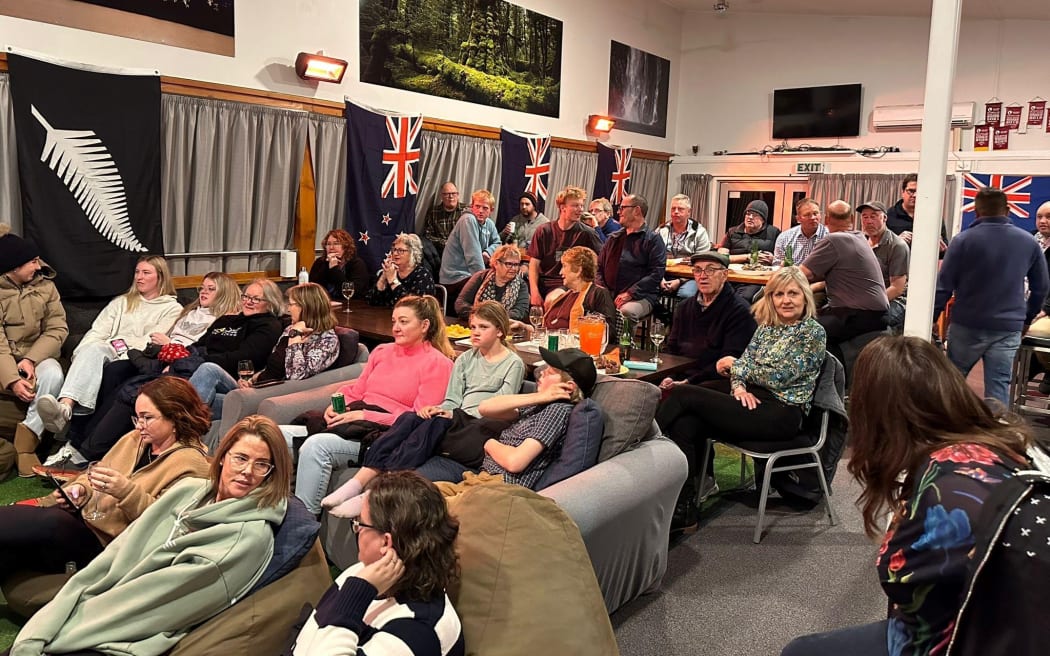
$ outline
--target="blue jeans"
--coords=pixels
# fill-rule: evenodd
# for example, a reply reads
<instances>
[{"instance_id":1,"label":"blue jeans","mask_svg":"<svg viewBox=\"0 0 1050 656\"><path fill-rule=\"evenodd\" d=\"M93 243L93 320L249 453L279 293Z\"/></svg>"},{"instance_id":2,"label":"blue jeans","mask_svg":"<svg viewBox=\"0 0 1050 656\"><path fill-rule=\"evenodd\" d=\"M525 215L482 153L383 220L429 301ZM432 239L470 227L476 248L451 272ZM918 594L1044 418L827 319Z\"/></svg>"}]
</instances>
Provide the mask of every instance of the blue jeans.
<instances>
[{"instance_id":1,"label":"blue jeans","mask_svg":"<svg viewBox=\"0 0 1050 656\"><path fill-rule=\"evenodd\" d=\"M310 512L318 515L322 512L321 501L328 492L330 480L334 470L347 468L351 460L356 461L360 448L360 442L356 440L349 440L331 433L318 433L307 438L300 448L298 460L294 494L301 500ZM305 435L307 431L304 426L281 425L280 428L291 450L293 437Z\"/></svg>"},{"instance_id":2,"label":"blue jeans","mask_svg":"<svg viewBox=\"0 0 1050 656\"><path fill-rule=\"evenodd\" d=\"M478 471L467 467L456 461L442 456L432 456L422 465L414 471L430 481L436 482L445 481L457 483L463 480L463 474L469 471L476 473Z\"/></svg>"},{"instance_id":3,"label":"blue jeans","mask_svg":"<svg viewBox=\"0 0 1050 656\"><path fill-rule=\"evenodd\" d=\"M217 364L206 362L201 364L189 379L190 383L198 393L205 405L211 405L217 393L223 394L238 388L237 380Z\"/></svg>"},{"instance_id":4,"label":"blue jeans","mask_svg":"<svg viewBox=\"0 0 1050 656\"><path fill-rule=\"evenodd\" d=\"M697 283L693 280L686 280L679 287L677 293L678 298L683 299L687 299L695 297L698 291Z\"/></svg>"},{"instance_id":5,"label":"blue jeans","mask_svg":"<svg viewBox=\"0 0 1050 656\"><path fill-rule=\"evenodd\" d=\"M997 331L973 328L954 323L949 326L948 339L948 357L965 377L979 360L983 361L984 375L984 397L998 400L1004 407L1009 407L1009 396L1008 391L1014 360L1021 341L1021 331Z\"/></svg>"},{"instance_id":6,"label":"blue jeans","mask_svg":"<svg viewBox=\"0 0 1050 656\"><path fill-rule=\"evenodd\" d=\"M795 639L782 650L781 656L823 656L828 655L851 656L888 656L888 621L884 620L879 622L846 628L823 633L804 636Z\"/></svg>"}]
</instances>

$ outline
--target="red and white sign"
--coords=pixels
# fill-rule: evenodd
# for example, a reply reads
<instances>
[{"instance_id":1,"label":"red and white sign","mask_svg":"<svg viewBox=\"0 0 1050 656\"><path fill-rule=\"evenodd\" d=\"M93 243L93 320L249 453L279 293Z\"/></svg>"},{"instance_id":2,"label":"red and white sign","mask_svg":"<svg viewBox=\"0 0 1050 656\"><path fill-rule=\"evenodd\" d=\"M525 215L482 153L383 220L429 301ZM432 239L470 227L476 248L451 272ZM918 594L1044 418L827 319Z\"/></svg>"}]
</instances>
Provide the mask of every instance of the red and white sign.
<instances>
[{"instance_id":1,"label":"red and white sign","mask_svg":"<svg viewBox=\"0 0 1050 656\"><path fill-rule=\"evenodd\" d=\"M992 140L993 144L993 150L1007 150L1009 146L1009 129L1003 126L995 126L993 130Z\"/></svg>"},{"instance_id":2,"label":"red and white sign","mask_svg":"<svg viewBox=\"0 0 1050 656\"><path fill-rule=\"evenodd\" d=\"M1001 123L1002 115L1002 102L988 102L985 107L985 124L992 126L997 126Z\"/></svg>"},{"instance_id":3,"label":"red and white sign","mask_svg":"<svg viewBox=\"0 0 1050 656\"><path fill-rule=\"evenodd\" d=\"M1005 116L1002 126L1009 130L1015 130L1019 129L1021 120L1022 109L1022 105L1014 105L1006 107Z\"/></svg>"},{"instance_id":4,"label":"red and white sign","mask_svg":"<svg viewBox=\"0 0 1050 656\"><path fill-rule=\"evenodd\" d=\"M1027 122L1027 126L1042 126L1044 119L1046 107L1046 100L1034 100L1029 102L1029 108Z\"/></svg>"},{"instance_id":5,"label":"red and white sign","mask_svg":"<svg viewBox=\"0 0 1050 656\"><path fill-rule=\"evenodd\" d=\"M976 125L974 131L974 138L973 151L988 151L990 147L990 126L982 124L983 125Z\"/></svg>"}]
</instances>

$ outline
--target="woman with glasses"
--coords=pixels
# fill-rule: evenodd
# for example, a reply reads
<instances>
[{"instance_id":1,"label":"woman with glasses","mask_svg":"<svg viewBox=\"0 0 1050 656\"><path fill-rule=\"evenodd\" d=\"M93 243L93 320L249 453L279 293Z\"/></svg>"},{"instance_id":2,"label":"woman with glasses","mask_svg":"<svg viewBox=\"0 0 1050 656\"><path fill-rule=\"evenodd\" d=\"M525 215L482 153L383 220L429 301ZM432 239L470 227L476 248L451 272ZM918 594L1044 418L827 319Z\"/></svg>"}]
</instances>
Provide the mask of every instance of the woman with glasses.
<instances>
[{"instance_id":1,"label":"woman with glasses","mask_svg":"<svg viewBox=\"0 0 1050 656\"><path fill-rule=\"evenodd\" d=\"M0 508L0 578L20 569L46 573L61 573L69 561L83 568L176 482L186 477L202 477L207 475L209 460L201 438L210 429L210 412L187 382L175 377L163 377L145 385L136 399L133 420L136 428L122 437L89 473L83 474L63 487L64 493L57 491L48 496ZM75 508L66 501L66 496L75 503Z\"/></svg>"},{"instance_id":2,"label":"woman with glasses","mask_svg":"<svg viewBox=\"0 0 1050 656\"><path fill-rule=\"evenodd\" d=\"M423 656L456 656L464 653L461 623L446 593L446 589L459 578L459 569L455 547L459 526L436 487L415 473L401 471L381 474L369 484L360 513L351 523L357 540L360 561L342 573L321 599L298 633L286 656L327 656L331 654L395 654Z\"/></svg>"},{"instance_id":3,"label":"woman with glasses","mask_svg":"<svg viewBox=\"0 0 1050 656\"><path fill-rule=\"evenodd\" d=\"M289 288L287 295L291 324L281 333L262 367L257 370L248 381L239 377L239 372L231 372L216 362L203 362L193 373L189 380L206 404L213 405L217 394L223 394L239 387L247 388L258 382L293 380L305 380L325 370L333 364L339 355L339 341L334 330L337 324L325 290L318 284L306 283Z\"/></svg>"},{"instance_id":4,"label":"woman with glasses","mask_svg":"<svg viewBox=\"0 0 1050 656\"><path fill-rule=\"evenodd\" d=\"M496 249L490 261L491 268L473 274L466 283L455 302L455 312L461 319L466 320L470 315L473 309L486 300L493 300L503 305L512 320L525 321L529 310L529 283L520 275L522 264L520 253L516 246L509 244Z\"/></svg>"},{"instance_id":5,"label":"woman with glasses","mask_svg":"<svg viewBox=\"0 0 1050 656\"><path fill-rule=\"evenodd\" d=\"M12 646L11 654L56 654L96 650L110 653L165 654L193 628L247 596L266 570L274 551L274 533L285 517L291 474L291 460L278 427L270 420L254 414L240 421L223 438L211 462L207 478L191 478L174 485L158 499L93 561L75 574L51 601L34 615L21 630Z\"/></svg>"},{"instance_id":6,"label":"woman with glasses","mask_svg":"<svg viewBox=\"0 0 1050 656\"><path fill-rule=\"evenodd\" d=\"M564 287L550 292L545 303L544 327L552 330L573 329L579 317L592 312L603 314L608 326L615 326L617 313L610 290L593 283L597 270L597 257L594 251L587 247L577 246L566 250L561 259L561 275Z\"/></svg>"},{"instance_id":7,"label":"woman with glasses","mask_svg":"<svg viewBox=\"0 0 1050 656\"><path fill-rule=\"evenodd\" d=\"M204 276L196 301L187 306L168 332L157 331L149 334L149 343L143 350L131 349L128 360L120 359L107 363L103 369L95 412L88 414L76 414L70 420L66 443L44 463L37 473L43 475L50 472L62 479L67 478L70 470L86 466L88 459L79 451L84 440L94 432L99 421L105 417L116 398L116 391L130 379L146 370L159 371L163 368L162 349L170 344L188 346L201 337L217 317L238 313L240 306L240 291L232 277L222 272L210 272Z\"/></svg>"},{"instance_id":8,"label":"woman with glasses","mask_svg":"<svg viewBox=\"0 0 1050 656\"><path fill-rule=\"evenodd\" d=\"M322 240L324 252L323 257L316 258L309 272L310 282L321 285L332 300L342 301L342 284L348 281L354 283L355 296L368 290L370 277L365 262L357 256L357 251L352 237L347 231L340 229L328 231Z\"/></svg>"},{"instance_id":9,"label":"woman with glasses","mask_svg":"<svg viewBox=\"0 0 1050 656\"><path fill-rule=\"evenodd\" d=\"M371 305L393 307L403 296L433 296L436 291L435 283L430 271L423 264L423 247L418 235L402 233L394 241L387 257L383 262L375 285L368 291L367 300Z\"/></svg>"}]
</instances>

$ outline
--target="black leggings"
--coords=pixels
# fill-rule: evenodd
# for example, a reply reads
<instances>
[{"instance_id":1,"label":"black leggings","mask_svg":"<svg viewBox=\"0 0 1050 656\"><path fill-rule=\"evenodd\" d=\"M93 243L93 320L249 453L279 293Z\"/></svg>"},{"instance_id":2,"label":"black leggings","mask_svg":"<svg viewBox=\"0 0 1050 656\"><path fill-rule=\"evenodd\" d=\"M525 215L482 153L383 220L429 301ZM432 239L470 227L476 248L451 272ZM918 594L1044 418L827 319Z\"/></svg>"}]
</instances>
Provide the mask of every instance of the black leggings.
<instances>
[{"instance_id":1,"label":"black leggings","mask_svg":"<svg viewBox=\"0 0 1050 656\"><path fill-rule=\"evenodd\" d=\"M66 562L75 562L78 568L84 567L103 550L101 543L80 517L57 507L43 507L13 505L0 507L0 576L6 576L20 570L31 570L49 574L64 572Z\"/></svg>"},{"instance_id":2,"label":"black leggings","mask_svg":"<svg viewBox=\"0 0 1050 656\"><path fill-rule=\"evenodd\" d=\"M76 449L89 461L98 460L125 434L132 429L130 416L134 408L118 401L119 391L129 379L139 374L138 370L131 362L124 360L116 360L106 364L103 370L102 380L94 412L87 415L74 415L70 423L69 442Z\"/></svg>"},{"instance_id":3,"label":"black leggings","mask_svg":"<svg viewBox=\"0 0 1050 656\"><path fill-rule=\"evenodd\" d=\"M697 475L704 442L708 438L731 444L755 441L787 441L793 439L799 431L803 415L801 407L783 403L765 388L752 384L747 389L761 401L754 410L749 410L729 394L729 380L725 379L700 386L687 384L675 386L657 410L656 419L663 432L675 442L687 457L690 479ZM713 474L713 459L709 459L707 474Z\"/></svg>"}]
</instances>

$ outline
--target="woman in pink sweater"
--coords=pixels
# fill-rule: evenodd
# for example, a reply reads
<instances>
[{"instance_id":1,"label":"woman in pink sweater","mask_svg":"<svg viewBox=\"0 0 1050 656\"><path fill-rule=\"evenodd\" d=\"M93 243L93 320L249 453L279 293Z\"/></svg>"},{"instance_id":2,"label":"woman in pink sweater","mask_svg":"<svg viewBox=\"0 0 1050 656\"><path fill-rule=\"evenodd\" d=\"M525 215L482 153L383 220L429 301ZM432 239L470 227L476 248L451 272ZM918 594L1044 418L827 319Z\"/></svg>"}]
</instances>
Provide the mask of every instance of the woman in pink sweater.
<instances>
[{"instance_id":1,"label":"woman in pink sweater","mask_svg":"<svg viewBox=\"0 0 1050 656\"><path fill-rule=\"evenodd\" d=\"M360 438L374 430L386 430L403 412L415 412L426 406L441 404L451 373L453 352L447 338L442 312L436 299L431 296L405 296L396 303L392 315L394 342L380 345L371 354L359 378L339 388L346 398L346 411L338 414L330 404L325 410L324 419L327 430L310 436L302 444L299 450L295 493L312 513L321 513L321 500L326 493L333 470L359 458ZM287 439L306 434L305 426L281 426Z\"/></svg>"}]
</instances>

